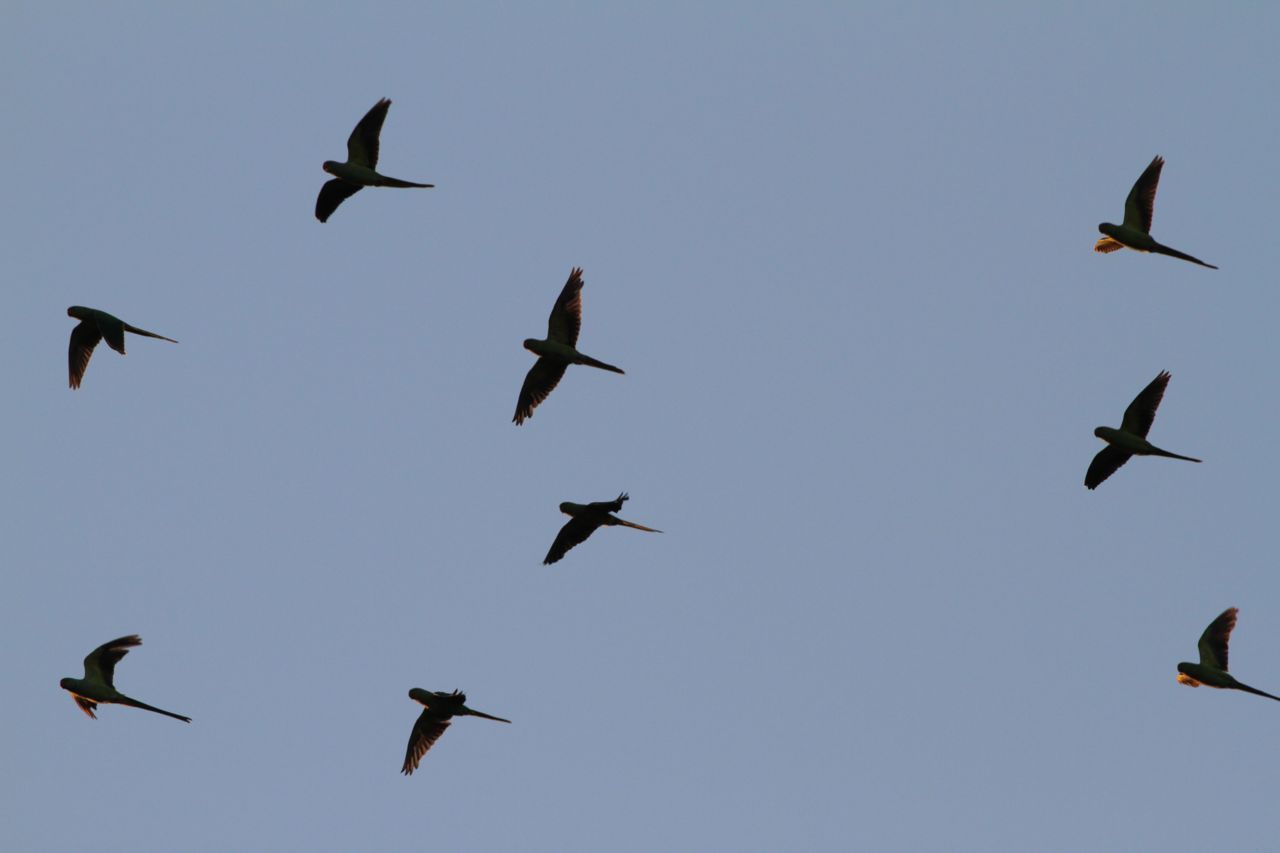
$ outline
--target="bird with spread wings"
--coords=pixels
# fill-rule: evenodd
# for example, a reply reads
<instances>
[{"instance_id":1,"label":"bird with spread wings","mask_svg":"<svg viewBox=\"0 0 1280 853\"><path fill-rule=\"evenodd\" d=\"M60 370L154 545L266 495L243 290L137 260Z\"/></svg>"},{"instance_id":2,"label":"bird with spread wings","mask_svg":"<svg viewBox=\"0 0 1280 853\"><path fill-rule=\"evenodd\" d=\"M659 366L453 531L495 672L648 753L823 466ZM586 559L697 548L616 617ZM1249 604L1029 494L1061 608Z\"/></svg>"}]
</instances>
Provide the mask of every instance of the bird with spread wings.
<instances>
[{"instance_id":1,"label":"bird with spread wings","mask_svg":"<svg viewBox=\"0 0 1280 853\"><path fill-rule=\"evenodd\" d=\"M1104 236L1096 241L1095 252L1108 253L1124 248L1129 248L1137 251L1164 254L1213 269L1219 268L1194 257L1158 243L1150 234L1155 197L1164 160L1161 156L1157 155L1134 184L1126 199L1122 224L1102 223L1097 227Z\"/></svg>"},{"instance_id":2,"label":"bird with spread wings","mask_svg":"<svg viewBox=\"0 0 1280 853\"><path fill-rule=\"evenodd\" d=\"M1165 451L1151 444L1146 438L1171 376L1167 371L1162 371L1126 408L1120 429L1103 426L1097 427L1094 434L1108 443L1107 447L1097 453L1087 471L1085 481L1087 488L1094 489L1128 461L1133 455L1152 455L1197 462L1202 460Z\"/></svg>"},{"instance_id":3,"label":"bird with spread wings","mask_svg":"<svg viewBox=\"0 0 1280 853\"><path fill-rule=\"evenodd\" d=\"M128 635L103 644L91 652L84 660L85 675L82 679L68 677L61 679L60 686L71 693L77 705L90 717L96 719L94 711L99 704L120 704L153 712L191 723L191 718L154 707L120 693L114 686L114 672L116 664L134 647L141 645L142 641L138 635Z\"/></svg>"},{"instance_id":4,"label":"bird with spread wings","mask_svg":"<svg viewBox=\"0 0 1280 853\"><path fill-rule=\"evenodd\" d=\"M335 177L323 185L316 201L315 216L322 223L326 222L341 203L364 187L431 188L433 184L415 183L385 176L376 171L379 154L380 134L391 100L383 98L372 107L354 128L347 142L348 156L346 162L324 161L322 169Z\"/></svg>"}]
</instances>

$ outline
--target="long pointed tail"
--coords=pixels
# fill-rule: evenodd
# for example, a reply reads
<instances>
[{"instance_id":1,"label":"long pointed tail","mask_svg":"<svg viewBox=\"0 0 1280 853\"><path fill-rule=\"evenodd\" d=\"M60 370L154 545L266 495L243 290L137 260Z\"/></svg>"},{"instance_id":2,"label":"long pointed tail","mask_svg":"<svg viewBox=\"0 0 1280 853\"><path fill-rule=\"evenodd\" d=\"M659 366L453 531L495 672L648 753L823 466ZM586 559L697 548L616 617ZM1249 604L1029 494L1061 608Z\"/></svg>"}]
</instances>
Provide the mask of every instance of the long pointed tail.
<instances>
[{"instance_id":1,"label":"long pointed tail","mask_svg":"<svg viewBox=\"0 0 1280 853\"><path fill-rule=\"evenodd\" d=\"M575 363L594 367L621 374L626 373L622 369L598 360L584 354L579 353L578 358Z\"/></svg>"},{"instance_id":2,"label":"long pointed tail","mask_svg":"<svg viewBox=\"0 0 1280 853\"><path fill-rule=\"evenodd\" d=\"M410 182L394 178L384 177L380 186L402 188L432 188L436 185L430 184Z\"/></svg>"},{"instance_id":3,"label":"long pointed tail","mask_svg":"<svg viewBox=\"0 0 1280 853\"><path fill-rule=\"evenodd\" d=\"M191 722L191 718L178 714L163 710L131 698L122 696L119 702L133 707L157 713L189 723Z\"/></svg>"},{"instance_id":4,"label":"long pointed tail","mask_svg":"<svg viewBox=\"0 0 1280 853\"><path fill-rule=\"evenodd\" d=\"M507 723L511 723L510 720L498 717L474 710L463 706L463 712L468 715L476 716L495 721Z\"/></svg>"},{"instance_id":5,"label":"long pointed tail","mask_svg":"<svg viewBox=\"0 0 1280 853\"><path fill-rule=\"evenodd\" d=\"M1236 687L1247 692L1275 700L1280 702L1280 697L1275 696L1257 689L1251 687L1242 683L1237 682Z\"/></svg>"},{"instance_id":6,"label":"long pointed tail","mask_svg":"<svg viewBox=\"0 0 1280 853\"><path fill-rule=\"evenodd\" d=\"M130 325L126 323L124 326L125 330L134 334L140 335L163 340L175 343L179 343L176 340L142 329Z\"/></svg>"},{"instance_id":7,"label":"long pointed tail","mask_svg":"<svg viewBox=\"0 0 1280 853\"><path fill-rule=\"evenodd\" d=\"M1166 451L1162 449L1153 447L1153 455L1157 455L1181 460L1199 463L1203 460Z\"/></svg>"},{"instance_id":8,"label":"long pointed tail","mask_svg":"<svg viewBox=\"0 0 1280 853\"><path fill-rule=\"evenodd\" d=\"M655 532L662 533L663 531L647 527L639 524L624 520L615 516L609 516L615 525L619 525L626 526L630 528L648 532Z\"/></svg>"},{"instance_id":9,"label":"long pointed tail","mask_svg":"<svg viewBox=\"0 0 1280 853\"><path fill-rule=\"evenodd\" d=\"M1200 260L1194 257L1158 243L1157 242L1151 251L1167 255L1194 263L1212 269L1218 269L1218 267Z\"/></svg>"}]
</instances>

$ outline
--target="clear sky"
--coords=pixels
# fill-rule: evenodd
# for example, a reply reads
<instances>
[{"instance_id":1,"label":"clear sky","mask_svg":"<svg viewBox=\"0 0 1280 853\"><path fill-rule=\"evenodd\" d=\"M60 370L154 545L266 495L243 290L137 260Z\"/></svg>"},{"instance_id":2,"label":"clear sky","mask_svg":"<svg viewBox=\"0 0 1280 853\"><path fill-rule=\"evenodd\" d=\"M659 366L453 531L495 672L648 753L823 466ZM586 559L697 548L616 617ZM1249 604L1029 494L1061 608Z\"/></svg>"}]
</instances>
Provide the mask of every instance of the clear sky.
<instances>
[{"instance_id":1,"label":"clear sky","mask_svg":"<svg viewBox=\"0 0 1280 853\"><path fill-rule=\"evenodd\" d=\"M1280 576L1274 559L1277 282L1278 9L1264 4L793 4L116 4L10 3L0 37L6 152L3 543L2 845L11 850L280 851L1258 850L1274 844L1280 704L1246 694L1178 687L1174 669L1224 607L1241 607L1230 663L1242 681L1280 693ZM624 376L575 367L524 427L510 423L529 353L572 266L586 269L581 350L626 369ZM1093 493L1081 485L1101 424L1118 425L1125 406L1162 368L1174 374L1150 438L1205 464L1136 458ZM382 134L382 171L435 190L363 190L321 226L311 211L354 123L382 96L394 100ZM135 631L146 641L116 669L124 693L195 718L192 725L107 705L91 722L57 686L97 644ZM1097 223L1118 220L1132 183L1156 153L1166 156L1152 233L1222 270L1136 253L1094 254ZM129 338L126 358L100 345L79 392L66 387L71 304L97 307L182 343ZM411 687L466 690L472 706L515 722L458 719L409 779L398 772L418 706L405 695ZM666 532L603 529L552 568L540 563L563 521L558 502L606 500L631 492L623 516Z\"/></svg>"}]
</instances>

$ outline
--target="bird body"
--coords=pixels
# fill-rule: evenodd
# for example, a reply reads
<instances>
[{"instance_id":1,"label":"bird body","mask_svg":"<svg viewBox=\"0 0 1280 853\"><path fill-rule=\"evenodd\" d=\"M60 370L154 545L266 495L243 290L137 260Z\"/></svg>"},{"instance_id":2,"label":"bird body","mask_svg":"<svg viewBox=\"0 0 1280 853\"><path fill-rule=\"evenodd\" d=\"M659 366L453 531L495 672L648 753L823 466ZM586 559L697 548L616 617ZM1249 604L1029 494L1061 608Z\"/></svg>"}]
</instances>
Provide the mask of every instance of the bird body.
<instances>
[{"instance_id":1,"label":"bird body","mask_svg":"<svg viewBox=\"0 0 1280 853\"><path fill-rule=\"evenodd\" d=\"M1095 436L1102 439L1112 446L1132 455L1154 455L1196 462L1202 460L1166 451L1153 445L1143 437L1118 429L1103 426L1095 429Z\"/></svg>"},{"instance_id":2,"label":"bird body","mask_svg":"<svg viewBox=\"0 0 1280 853\"><path fill-rule=\"evenodd\" d=\"M1108 446L1096 454L1086 474L1085 483L1087 488L1094 489L1121 467L1134 455L1168 457L1197 463L1202 460L1169 452L1159 448L1147 441L1146 436L1152 426L1156 412L1171 376L1167 371L1162 371L1126 408L1120 429L1100 425L1094 431L1094 435L1107 442Z\"/></svg>"},{"instance_id":3,"label":"bird body","mask_svg":"<svg viewBox=\"0 0 1280 853\"><path fill-rule=\"evenodd\" d=\"M77 705L90 717L96 719L94 712L98 704L119 704L142 709L191 723L191 718L154 707L120 693L114 686L114 667L134 647L141 645L141 639L136 635L127 635L99 646L84 659L85 675L80 679L67 677L60 680L60 686L72 694Z\"/></svg>"},{"instance_id":4,"label":"bird body","mask_svg":"<svg viewBox=\"0 0 1280 853\"><path fill-rule=\"evenodd\" d=\"M1200 663L1182 662L1177 665L1178 675L1176 679L1179 683L1192 687L1204 685L1220 689L1235 689L1279 701L1280 698L1240 682L1228 672L1228 651L1230 635L1236 624L1239 609L1232 607L1220 614L1205 630L1198 643Z\"/></svg>"},{"instance_id":5,"label":"bird body","mask_svg":"<svg viewBox=\"0 0 1280 853\"><path fill-rule=\"evenodd\" d=\"M450 693L413 688L408 693L409 697L423 705L424 709L414 726L408 743L402 773L409 776L416 770L422 757L449 726L452 718L456 716L475 716L508 724L512 721L470 709L465 705L466 695L460 691L455 690Z\"/></svg>"},{"instance_id":6,"label":"bird body","mask_svg":"<svg viewBox=\"0 0 1280 853\"><path fill-rule=\"evenodd\" d=\"M99 341L105 340L110 347L122 355L126 354L124 332L178 343L176 340L133 326L104 311L80 306L72 306L67 309L68 315L81 321L71 332L68 352L69 384L72 389L79 388L93 352Z\"/></svg>"},{"instance_id":7,"label":"bird body","mask_svg":"<svg viewBox=\"0 0 1280 853\"><path fill-rule=\"evenodd\" d=\"M539 357L527 374L520 391L513 422L519 425L532 416L534 410L551 392L559 382L570 364L584 365L622 374L622 369L579 352L576 347L581 325L582 301L581 293L583 286L582 269L574 267L549 315L547 339L526 339L523 344L525 348Z\"/></svg>"},{"instance_id":8,"label":"bird body","mask_svg":"<svg viewBox=\"0 0 1280 853\"><path fill-rule=\"evenodd\" d=\"M1164 161L1158 154L1135 183L1126 199L1123 224L1102 223L1097 227L1104 236L1095 243L1095 252L1109 253L1122 248L1129 248L1140 252L1164 254L1213 269L1217 267L1159 243L1150 234L1155 197Z\"/></svg>"},{"instance_id":9,"label":"bird body","mask_svg":"<svg viewBox=\"0 0 1280 853\"><path fill-rule=\"evenodd\" d=\"M570 549L583 542L601 526L623 526L647 532L663 532L622 519L612 514L621 510L623 503L630 498L625 492L613 501L580 504L571 502L562 502L559 506L560 511L565 514L571 516L571 520L562 527L544 560L544 565L552 564L560 560Z\"/></svg>"},{"instance_id":10,"label":"bird body","mask_svg":"<svg viewBox=\"0 0 1280 853\"><path fill-rule=\"evenodd\" d=\"M383 97L372 107L354 128L347 142L348 154L347 162L330 161L323 162L322 169L335 177L323 185L316 201L315 216L322 223L328 219L341 203L364 187L431 188L434 184L416 183L385 176L376 171L380 145L380 133L391 101Z\"/></svg>"}]
</instances>

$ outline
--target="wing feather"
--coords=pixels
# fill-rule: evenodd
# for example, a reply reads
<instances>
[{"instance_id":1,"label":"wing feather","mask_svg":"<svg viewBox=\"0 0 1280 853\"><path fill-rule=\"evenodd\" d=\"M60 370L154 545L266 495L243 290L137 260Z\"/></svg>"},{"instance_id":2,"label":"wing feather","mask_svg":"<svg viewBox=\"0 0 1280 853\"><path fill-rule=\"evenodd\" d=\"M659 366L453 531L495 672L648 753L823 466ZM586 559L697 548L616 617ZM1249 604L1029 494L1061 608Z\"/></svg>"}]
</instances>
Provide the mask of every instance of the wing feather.
<instances>
[{"instance_id":1,"label":"wing feather","mask_svg":"<svg viewBox=\"0 0 1280 853\"><path fill-rule=\"evenodd\" d=\"M580 516L572 519L562 527L547 554L544 560L544 565L550 565L560 560L569 550L585 541L601 524L597 521Z\"/></svg>"},{"instance_id":2,"label":"wing feather","mask_svg":"<svg viewBox=\"0 0 1280 853\"><path fill-rule=\"evenodd\" d=\"M532 416L534 410L551 393L561 380L567 368L567 363L543 356L539 357L527 374L518 397L518 402L513 421L518 425Z\"/></svg>"},{"instance_id":3,"label":"wing feather","mask_svg":"<svg viewBox=\"0 0 1280 853\"><path fill-rule=\"evenodd\" d=\"M548 340L575 347L579 336L581 322L582 306L581 290L583 286L582 269L574 267L557 300L550 315L548 325Z\"/></svg>"},{"instance_id":4,"label":"wing feather","mask_svg":"<svg viewBox=\"0 0 1280 853\"><path fill-rule=\"evenodd\" d=\"M1198 643L1201 665L1213 667L1228 672L1228 648L1230 635L1236 625L1238 609L1232 606L1219 615L1205 630Z\"/></svg>"},{"instance_id":5,"label":"wing feather","mask_svg":"<svg viewBox=\"0 0 1280 853\"><path fill-rule=\"evenodd\" d=\"M405 760L402 769L402 774L411 775L416 770L423 756L450 725L450 720L441 720L433 716L432 711L428 709L421 714L414 726L407 747Z\"/></svg>"},{"instance_id":6,"label":"wing feather","mask_svg":"<svg viewBox=\"0 0 1280 853\"><path fill-rule=\"evenodd\" d=\"M1109 445L1096 454L1090 465L1086 474L1085 485L1090 489L1094 489L1128 461L1132 454L1119 449L1112 445Z\"/></svg>"},{"instance_id":7,"label":"wing feather","mask_svg":"<svg viewBox=\"0 0 1280 853\"><path fill-rule=\"evenodd\" d=\"M80 387L90 359L97 344L102 340L102 336L98 329L97 324L88 320L82 320L73 329L70 336L68 359L69 369L69 384L71 388L75 389Z\"/></svg>"},{"instance_id":8,"label":"wing feather","mask_svg":"<svg viewBox=\"0 0 1280 853\"><path fill-rule=\"evenodd\" d=\"M128 635L103 644L90 653L84 660L85 672L85 680L98 682L113 688L114 671L116 664L134 647L141 645L142 641L138 635Z\"/></svg>"},{"instance_id":9,"label":"wing feather","mask_svg":"<svg viewBox=\"0 0 1280 853\"><path fill-rule=\"evenodd\" d=\"M366 114L353 130L347 142L348 154L348 162L365 166L371 169L375 168L378 161L380 134L391 100L382 97Z\"/></svg>"},{"instance_id":10,"label":"wing feather","mask_svg":"<svg viewBox=\"0 0 1280 853\"><path fill-rule=\"evenodd\" d=\"M1122 430L1145 438L1151 427L1171 376L1167 371L1161 371L1156 378L1139 393L1125 410L1121 426Z\"/></svg>"},{"instance_id":11,"label":"wing feather","mask_svg":"<svg viewBox=\"0 0 1280 853\"><path fill-rule=\"evenodd\" d=\"M1134 184L1125 204L1123 225L1150 234L1155 198L1164 160L1161 156L1157 155Z\"/></svg>"},{"instance_id":12,"label":"wing feather","mask_svg":"<svg viewBox=\"0 0 1280 853\"><path fill-rule=\"evenodd\" d=\"M326 182L322 187L317 198L315 209L315 216L321 223L326 222L341 203L361 189L360 185L352 184L337 177Z\"/></svg>"}]
</instances>

